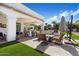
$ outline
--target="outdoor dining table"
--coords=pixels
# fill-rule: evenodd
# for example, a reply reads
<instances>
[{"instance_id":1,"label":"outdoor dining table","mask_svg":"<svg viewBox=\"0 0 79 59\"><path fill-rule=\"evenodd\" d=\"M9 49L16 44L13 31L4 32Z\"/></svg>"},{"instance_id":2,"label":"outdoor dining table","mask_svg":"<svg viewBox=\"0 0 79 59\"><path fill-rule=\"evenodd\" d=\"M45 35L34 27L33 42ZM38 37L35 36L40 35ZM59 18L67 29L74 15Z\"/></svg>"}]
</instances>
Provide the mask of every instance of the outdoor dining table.
<instances>
[{"instance_id":1,"label":"outdoor dining table","mask_svg":"<svg viewBox=\"0 0 79 59\"><path fill-rule=\"evenodd\" d=\"M48 42L52 42L52 40L54 36L55 35L50 34L46 34L47 40Z\"/></svg>"}]
</instances>

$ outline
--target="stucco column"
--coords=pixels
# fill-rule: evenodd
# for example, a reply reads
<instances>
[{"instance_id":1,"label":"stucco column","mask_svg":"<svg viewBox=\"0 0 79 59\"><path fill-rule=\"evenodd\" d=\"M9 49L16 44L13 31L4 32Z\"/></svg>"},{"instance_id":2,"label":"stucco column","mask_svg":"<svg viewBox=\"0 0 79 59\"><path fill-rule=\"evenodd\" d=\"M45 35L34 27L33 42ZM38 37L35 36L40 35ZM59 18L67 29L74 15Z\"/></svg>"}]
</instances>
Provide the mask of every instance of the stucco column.
<instances>
[{"instance_id":1,"label":"stucco column","mask_svg":"<svg viewBox=\"0 0 79 59\"><path fill-rule=\"evenodd\" d=\"M44 31L44 24L41 25L41 30Z\"/></svg>"},{"instance_id":2,"label":"stucco column","mask_svg":"<svg viewBox=\"0 0 79 59\"><path fill-rule=\"evenodd\" d=\"M24 30L24 26L25 27L23 23L21 23L21 32L25 31Z\"/></svg>"},{"instance_id":3,"label":"stucco column","mask_svg":"<svg viewBox=\"0 0 79 59\"><path fill-rule=\"evenodd\" d=\"M16 40L16 18L14 17L7 17L7 41L11 41Z\"/></svg>"}]
</instances>

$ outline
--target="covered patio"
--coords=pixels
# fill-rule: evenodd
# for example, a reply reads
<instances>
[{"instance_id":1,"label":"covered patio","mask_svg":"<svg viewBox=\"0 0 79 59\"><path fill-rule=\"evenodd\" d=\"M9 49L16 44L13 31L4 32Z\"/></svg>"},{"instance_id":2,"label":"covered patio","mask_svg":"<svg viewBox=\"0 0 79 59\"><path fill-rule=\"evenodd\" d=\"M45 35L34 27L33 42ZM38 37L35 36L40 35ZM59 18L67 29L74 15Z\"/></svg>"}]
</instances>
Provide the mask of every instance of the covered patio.
<instances>
[{"instance_id":1,"label":"covered patio","mask_svg":"<svg viewBox=\"0 0 79 59\"><path fill-rule=\"evenodd\" d=\"M43 22L44 17L33 11L27 7L23 6L25 5L20 4L16 4L12 3L14 4L10 3L12 4L5 3L7 4L0 3L0 23L4 25L4 27L5 27L3 31L0 30L0 32L4 34L4 31L6 36L6 41L11 41L16 40L16 33L17 31L22 32L23 32L25 26L26 29L26 25L30 24L34 24L43 25L44 21ZM3 29L2 26L1 28ZM17 25L18 24L20 25ZM33 26L32 25L32 27L33 27Z\"/></svg>"}]
</instances>

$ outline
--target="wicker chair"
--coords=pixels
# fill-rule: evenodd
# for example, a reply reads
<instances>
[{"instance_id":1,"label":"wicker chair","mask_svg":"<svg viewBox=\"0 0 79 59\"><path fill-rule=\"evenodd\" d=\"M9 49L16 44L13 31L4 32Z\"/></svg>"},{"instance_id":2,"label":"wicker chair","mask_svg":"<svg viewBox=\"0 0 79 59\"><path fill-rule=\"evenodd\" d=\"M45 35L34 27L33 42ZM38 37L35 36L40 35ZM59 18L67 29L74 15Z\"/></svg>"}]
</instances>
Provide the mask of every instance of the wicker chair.
<instances>
[{"instance_id":1,"label":"wicker chair","mask_svg":"<svg viewBox=\"0 0 79 59\"><path fill-rule=\"evenodd\" d=\"M46 35L44 34L37 34L38 40L41 41L48 41L46 39Z\"/></svg>"},{"instance_id":2,"label":"wicker chair","mask_svg":"<svg viewBox=\"0 0 79 59\"><path fill-rule=\"evenodd\" d=\"M54 37L53 38L53 42L57 44L62 44L62 42L64 34L63 33L59 35L61 36L56 37L58 36Z\"/></svg>"},{"instance_id":3,"label":"wicker chair","mask_svg":"<svg viewBox=\"0 0 79 59\"><path fill-rule=\"evenodd\" d=\"M42 42L43 44L44 45L48 45L46 37L46 35L41 33L38 33L37 35L38 41L44 41Z\"/></svg>"},{"instance_id":4,"label":"wicker chair","mask_svg":"<svg viewBox=\"0 0 79 59\"><path fill-rule=\"evenodd\" d=\"M16 40L18 40L24 37L23 33L21 32L16 32Z\"/></svg>"},{"instance_id":5,"label":"wicker chair","mask_svg":"<svg viewBox=\"0 0 79 59\"><path fill-rule=\"evenodd\" d=\"M2 41L6 40L6 35L1 32L0 33L0 41Z\"/></svg>"}]
</instances>

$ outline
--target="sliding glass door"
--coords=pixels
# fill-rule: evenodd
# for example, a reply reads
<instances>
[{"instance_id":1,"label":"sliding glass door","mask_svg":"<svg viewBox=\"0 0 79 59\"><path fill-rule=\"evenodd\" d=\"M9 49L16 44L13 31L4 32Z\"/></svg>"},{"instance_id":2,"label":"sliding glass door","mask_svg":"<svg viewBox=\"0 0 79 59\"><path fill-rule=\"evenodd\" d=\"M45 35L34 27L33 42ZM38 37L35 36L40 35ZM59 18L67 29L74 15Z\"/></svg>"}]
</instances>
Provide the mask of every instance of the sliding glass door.
<instances>
[{"instance_id":1,"label":"sliding glass door","mask_svg":"<svg viewBox=\"0 0 79 59\"><path fill-rule=\"evenodd\" d=\"M17 32L21 32L21 24L20 23L16 23L16 30Z\"/></svg>"}]
</instances>

